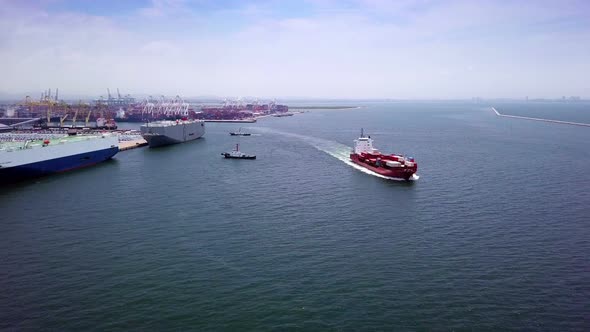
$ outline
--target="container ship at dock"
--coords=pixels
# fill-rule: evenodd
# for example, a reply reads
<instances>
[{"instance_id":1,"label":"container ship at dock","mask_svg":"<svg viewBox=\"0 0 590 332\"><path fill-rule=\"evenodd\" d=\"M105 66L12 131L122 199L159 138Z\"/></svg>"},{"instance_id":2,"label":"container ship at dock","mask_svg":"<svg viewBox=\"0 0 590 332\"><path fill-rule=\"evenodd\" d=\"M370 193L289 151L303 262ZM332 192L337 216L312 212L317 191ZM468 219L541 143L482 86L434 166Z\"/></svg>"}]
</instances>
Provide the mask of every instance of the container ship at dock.
<instances>
[{"instance_id":1,"label":"container ship at dock","mask_svg":"<svg viewBox=\"0 0 590 332\"><path fill-rule=\"evenodd\" d=\"M414 180L418 179L417 171L418 165L412 157L405 157L401 155L392 154L388 155L383 154L373 147L373 141L370 136L366 137L361 129L361 136L354 141L354 147L350 157L351 161L360 166L376 173L382 176L393 179Z\"/></svg>"},{"instance_id":2,"label":"container ship at dock","mask_svg":"<svg viewBox=\"0 0 590 332\"><path fill-rule=\"evenodd\" d=\"M10 183L32 178L68 171L93 165L111 159L119 150L119 139L117 135L105 134L94 136L66 136L50 139L32 140L4 142L0 143L0 183Z\"/></svg>"}]
</instances>

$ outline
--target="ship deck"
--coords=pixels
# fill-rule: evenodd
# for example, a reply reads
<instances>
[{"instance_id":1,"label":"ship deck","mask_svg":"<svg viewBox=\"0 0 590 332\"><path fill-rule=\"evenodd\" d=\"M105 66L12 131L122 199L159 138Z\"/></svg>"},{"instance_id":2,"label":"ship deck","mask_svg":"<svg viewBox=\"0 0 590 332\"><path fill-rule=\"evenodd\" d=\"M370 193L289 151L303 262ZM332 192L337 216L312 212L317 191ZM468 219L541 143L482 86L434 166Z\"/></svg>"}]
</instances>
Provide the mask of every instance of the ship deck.
<instances>
[{"instance_id":1,"label":"ship deck","mask_svg":"<svg viewBox=\"0 0 590 332\"><path fill-rule=\"evenodd\" d=\"M48 135L44 137L20 134L0 134L0 150L9 150L23 148L28 141L27 148L33 148L38 146L42 146L45 140L49 140L51 144L64 144L78 142L98 137L100 136L92 135L69 136L67 135Z\"/></svg>"}]
</instances>

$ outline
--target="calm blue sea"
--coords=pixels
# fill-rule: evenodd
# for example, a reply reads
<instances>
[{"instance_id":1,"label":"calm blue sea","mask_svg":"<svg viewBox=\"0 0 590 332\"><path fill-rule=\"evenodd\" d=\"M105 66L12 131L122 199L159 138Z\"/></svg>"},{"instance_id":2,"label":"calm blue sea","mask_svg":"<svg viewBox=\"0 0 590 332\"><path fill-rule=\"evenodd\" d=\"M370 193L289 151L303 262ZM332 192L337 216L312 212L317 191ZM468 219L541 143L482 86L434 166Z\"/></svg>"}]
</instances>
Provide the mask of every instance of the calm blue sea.
<instances>
[{"instance_id":1,"label":"calm blue sea","mask_svg":"<svg viewBox=\"0 0 590 332\"><path fill-rule=\"evenodd\" d=\"M142 148L119 153L113 160L95 167L0 188L0 330L311 330L315 331L474 330L587 331L590 286L590 128L497 117L489 105L503 113L590 123L589 103L541 105L526 103L485 104L461 102L426 102L366 103L356 110L316 110L286 118L264 118L253 124L207 124L206 137L194 142L157 149ZM347 155L362 126L382 151L411 155L418 161L420 180L409 183L385 180L360 171L347 163ZM238 142L244 152L258 155L256 161L224 160L219 153L230 150ZM257 135L237 139L227 133L240 127Z\"/></svg>"}]
</instances>

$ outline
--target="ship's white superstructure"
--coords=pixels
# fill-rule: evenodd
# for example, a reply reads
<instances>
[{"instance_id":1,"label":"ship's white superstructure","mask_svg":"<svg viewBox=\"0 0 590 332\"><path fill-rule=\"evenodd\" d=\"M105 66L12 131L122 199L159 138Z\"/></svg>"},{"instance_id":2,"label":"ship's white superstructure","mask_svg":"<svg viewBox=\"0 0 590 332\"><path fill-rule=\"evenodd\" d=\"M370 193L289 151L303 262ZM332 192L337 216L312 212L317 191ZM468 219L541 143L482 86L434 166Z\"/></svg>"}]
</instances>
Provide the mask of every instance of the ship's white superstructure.
<instances>
[{"instance_id":1,"label":"ship's white superstructure","mask_svg":"<svg viewBox=\"0 0 590 332\"><path fill-rule=\"evenodd\" d=\"M180 143L197 139L203 136L205 132L205 128L204 121L200 120L178 120L174 121L160 121L143 124L140 129L142 136L148 143L150 147L156 147L160 146Z\"/></svg>"}]
</instances>

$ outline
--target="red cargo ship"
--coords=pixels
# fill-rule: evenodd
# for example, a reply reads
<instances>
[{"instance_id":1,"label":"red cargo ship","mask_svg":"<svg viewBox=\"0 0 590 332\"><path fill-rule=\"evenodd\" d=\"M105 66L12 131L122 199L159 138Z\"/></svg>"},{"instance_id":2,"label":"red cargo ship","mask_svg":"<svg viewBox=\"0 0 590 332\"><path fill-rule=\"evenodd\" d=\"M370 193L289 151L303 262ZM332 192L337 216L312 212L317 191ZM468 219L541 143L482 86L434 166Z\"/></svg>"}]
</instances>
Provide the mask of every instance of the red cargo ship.
<instances>
[{"instance_id":1,"label":"red cargo ship","mask_svg":"<svg viewBox=\"0 0 590 332\"><path fill-rule=\"evenodd\" d=\"M361 135L355 142L354 148L349 158L355 163L380 175L390 178L409 180L418 178L416 174L418 166L413 157L405 157L401 155L397 155L393 154L387 155L380 153L377 149L373 148L373 141L370 137L365 137L361 129Z\"/></svg>"}]
</instances>

